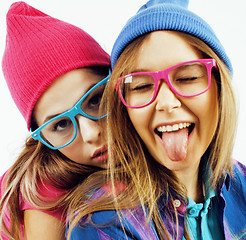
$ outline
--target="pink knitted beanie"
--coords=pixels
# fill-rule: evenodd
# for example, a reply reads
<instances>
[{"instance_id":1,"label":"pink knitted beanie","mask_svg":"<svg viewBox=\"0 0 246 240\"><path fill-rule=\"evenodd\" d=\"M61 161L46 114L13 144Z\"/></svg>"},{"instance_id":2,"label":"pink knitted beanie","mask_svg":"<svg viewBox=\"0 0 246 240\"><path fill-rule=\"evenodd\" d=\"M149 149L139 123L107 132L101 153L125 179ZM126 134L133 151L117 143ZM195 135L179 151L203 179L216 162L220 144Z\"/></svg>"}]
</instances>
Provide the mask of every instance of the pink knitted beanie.
<instances>
[{"instance_id":1,"label":"pink knitted beanie","mask_svg":"<svg viewBox=\"0 0 246 240\"><path fill-rule=\"evenodd\" d=\"M110 66L110 57L92 37L80 28L54 18L34 8L23 2L17 2L12 4L7 14L7 28L6 45L2 63L3 72L11 94L13 99L19 110L26 120L28 129L30 129L31 118L33 109L39 97L54 80L65 73L74 69L89 66Z\"/></svg>"}]
</instances>

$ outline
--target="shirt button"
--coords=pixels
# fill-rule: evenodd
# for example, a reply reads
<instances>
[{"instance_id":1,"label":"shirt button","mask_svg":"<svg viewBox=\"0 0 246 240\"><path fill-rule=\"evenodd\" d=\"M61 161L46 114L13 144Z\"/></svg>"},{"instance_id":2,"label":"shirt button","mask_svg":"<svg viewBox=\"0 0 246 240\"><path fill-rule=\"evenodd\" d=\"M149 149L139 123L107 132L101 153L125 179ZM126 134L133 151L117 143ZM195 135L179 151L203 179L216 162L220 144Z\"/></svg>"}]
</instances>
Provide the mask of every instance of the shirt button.
<instances>
[{"instance_id":1,"label":"shirt button","mask_svg":"<svg viewBox=\"0 0 246 240\"><path fill-rule=\"evenodd\" d=\"M194 209L190 209L189 212L190 215L194 215L196 212L196 210Z\"/></svg>"},{"instance_id":2,"label":"shirt button","mask_svg":"<svg viewBox=\"0 0 246 240\"><path fill-rule=\"evenodd\" d=\"M180 200L176 199L173 201L174 206L177 208L181 206L181 204Z\"/></svg>"}]
</instances>

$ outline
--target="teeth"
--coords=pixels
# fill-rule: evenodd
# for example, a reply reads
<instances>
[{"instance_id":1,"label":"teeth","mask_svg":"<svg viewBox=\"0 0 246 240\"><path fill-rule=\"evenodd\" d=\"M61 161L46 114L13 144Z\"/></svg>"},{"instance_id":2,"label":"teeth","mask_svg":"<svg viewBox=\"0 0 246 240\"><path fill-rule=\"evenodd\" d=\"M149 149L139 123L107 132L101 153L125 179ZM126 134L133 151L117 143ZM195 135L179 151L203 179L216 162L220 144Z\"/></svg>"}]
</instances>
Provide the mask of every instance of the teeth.
<instances>
[{"instance_id":1,"label":"teeth","mask_svg":"<svg viewBox=\"0 0 246 240\"><path fill-rule=\"evenodd\" d=\"M160 132L168 132L177 131L177 130L189 127L192 124L190 123L180 123L178 124L163 126L158 127L157 130Z\"/></svg>"},{"instance_id":2,"label":"teeth","mask_svg":"<svg viewBox=\"0 0 246 240\"><path fill-rule=\"evenodd\" d=\"M177 124L173 125L172 129L173 128L172 130L175 131L179 130L179 126L180 125Z\"/></svg>"},{"instance_id":3,"label":"teeth","mask_svg":"<svg viewBox=\"0 0 246 240\"><path fill-rule=\"evenodd\" d=\"M167 132L171 132L172 130L172 126L167 125L169 126L166 127L167 131Z\"/></svg>"}]
</instances>

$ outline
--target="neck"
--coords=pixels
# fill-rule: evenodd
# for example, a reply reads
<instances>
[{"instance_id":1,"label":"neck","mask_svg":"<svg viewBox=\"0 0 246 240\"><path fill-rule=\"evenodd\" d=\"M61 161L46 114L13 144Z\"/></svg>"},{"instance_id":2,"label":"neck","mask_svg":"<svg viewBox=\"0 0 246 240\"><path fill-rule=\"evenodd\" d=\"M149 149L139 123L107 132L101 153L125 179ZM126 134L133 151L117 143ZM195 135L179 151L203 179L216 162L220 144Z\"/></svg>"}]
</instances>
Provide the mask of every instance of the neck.
<instances>
[{"instance_id":1,"label":"neck","mask_svg":"<svg viewBox=\"0 0 246 240\"><path fill-rule=\"evenodd\" d=\"M195 203L203 202L203 193L202 180L202 176L199 175L199 166L196 171L190 172L176 172L176 174L179 179L181 183L183 183L187 190L187 194Z\"/></svg>"}]
</instances>

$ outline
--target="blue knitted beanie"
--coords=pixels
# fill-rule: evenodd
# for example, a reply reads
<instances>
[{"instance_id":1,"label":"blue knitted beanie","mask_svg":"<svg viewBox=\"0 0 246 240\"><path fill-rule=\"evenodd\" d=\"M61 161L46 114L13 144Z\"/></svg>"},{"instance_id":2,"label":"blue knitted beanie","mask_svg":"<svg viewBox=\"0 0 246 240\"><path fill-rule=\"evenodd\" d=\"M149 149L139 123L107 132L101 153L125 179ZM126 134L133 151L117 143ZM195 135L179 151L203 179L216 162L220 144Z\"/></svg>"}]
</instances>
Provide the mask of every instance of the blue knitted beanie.
<instances>
[{"instance_id":1,"label":"blue knitted beanie","mask_svg":"<svg viewBox=\"0 0 246 240\"><path fill-rule=\"evenodd\" d=\"M111 64L113 68L117 60L127 45L140 36L153 31L160 30L172 30L187 33L196 37L200 39L208 45L219 57L226 65L231 73L233 72L232 66L230 61L222 45L212 29L204 20L192 12L187 9L189 0L151 0L141 7L137 13L131 18L128 21L120 33L114 44L111 55Z\"/></svg>"}]
</instances>

